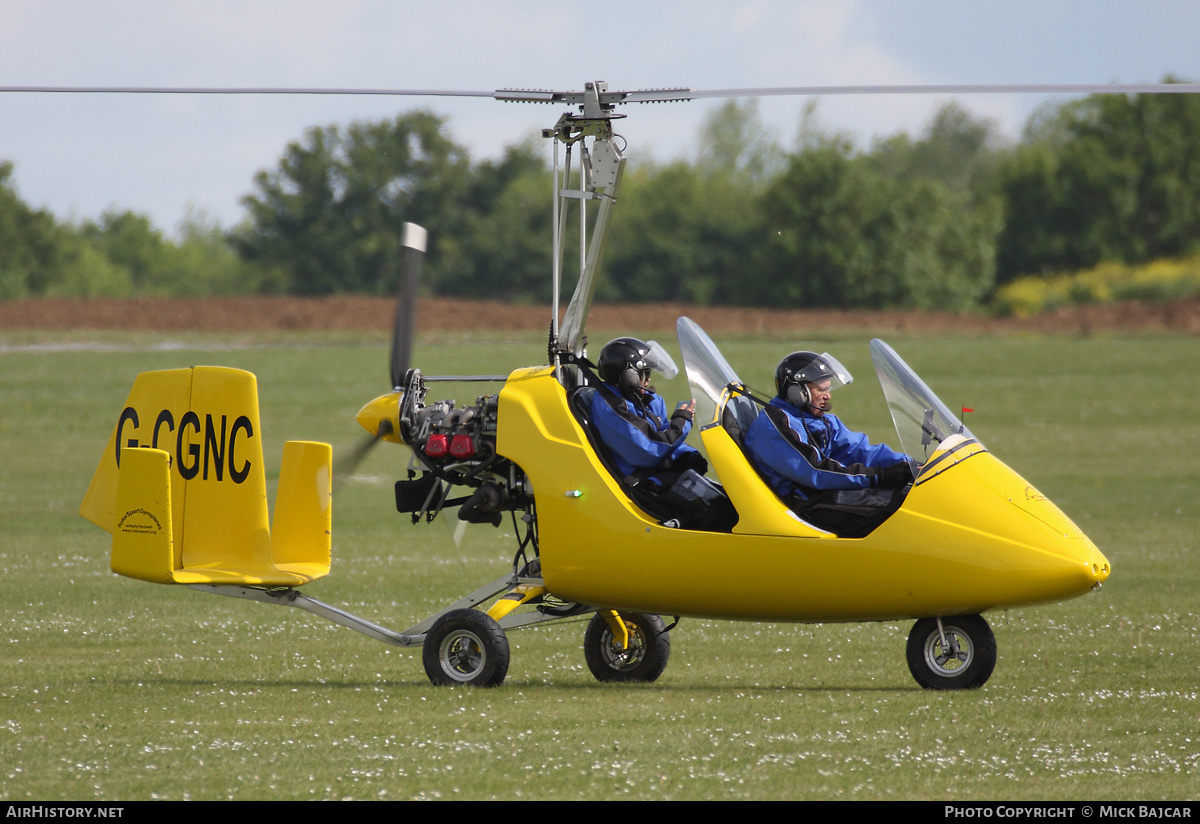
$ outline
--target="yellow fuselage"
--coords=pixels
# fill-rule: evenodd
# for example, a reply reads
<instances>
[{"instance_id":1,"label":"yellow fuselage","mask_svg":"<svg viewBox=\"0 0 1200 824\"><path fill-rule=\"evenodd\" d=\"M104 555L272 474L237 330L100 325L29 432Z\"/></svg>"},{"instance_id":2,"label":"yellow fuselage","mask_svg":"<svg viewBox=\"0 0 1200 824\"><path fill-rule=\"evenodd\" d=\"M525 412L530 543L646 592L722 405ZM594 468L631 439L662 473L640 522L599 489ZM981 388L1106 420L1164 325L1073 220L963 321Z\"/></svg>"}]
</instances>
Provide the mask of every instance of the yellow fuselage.
<instances>
[{"instance_id":1,"label":"yellow fuselage","mask_svg":"<svg viewBox=\"0 0 1200 824\"><path fill-rule=\"evenodd\" d=\"M1110 566L1104 556L1059 509L974 440L948 446L928 461L900 510L864 539L841 539L807 525L790 512L758 477L727 433L717 425L705 425L702 437L711 462L741 516L732 534L666 528L639 511L599 461L569 409L564 390L548 367L514 371L500 394L498 452L524 469L535 494L543 575L547 588L558 597L599 606L663 614L780 621L859 621L979 613L993 608L1060 600L1085 593L1107 578Z\"/></svg>"}]
</instances>

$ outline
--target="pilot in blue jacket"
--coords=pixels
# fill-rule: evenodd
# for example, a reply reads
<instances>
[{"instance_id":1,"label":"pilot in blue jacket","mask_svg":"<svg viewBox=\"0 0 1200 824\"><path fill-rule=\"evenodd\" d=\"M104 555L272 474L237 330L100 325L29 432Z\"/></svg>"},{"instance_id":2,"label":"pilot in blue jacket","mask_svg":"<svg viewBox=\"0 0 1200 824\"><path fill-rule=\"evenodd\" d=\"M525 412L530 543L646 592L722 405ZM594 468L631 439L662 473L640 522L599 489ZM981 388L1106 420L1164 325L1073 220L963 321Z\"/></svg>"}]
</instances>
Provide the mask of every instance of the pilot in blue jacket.
<instances>
[{"instance_id":1,"label":"pilot in blue jacket","mask_svg":"<svg viewBox=\"0 0 1200 824\"><path fill-rule=\"evenodd\" d=\"M609 450L617 470L625 476L653 477L655 470L679 470L694 469L703 474L708 465L698 451L684 442L692 426L695 401L680 405L668 416L664 400L649 385L652 370L674 373L674 365L657 346L632 338L618 338L605 346L601 352L597 366L603 385L593 396L591 411L592 420L603 443Z\"/></svg>"},{"instance_id":2,"label":"pilot in blue jacket","mask_svg":"<svg viewBox=\"0 0 1200 824\"><path fill-rule=\"evenodd\" d=\"M832 412L831 390L852 380L849 374L831 355L797 351L784 358L776 369L777 396L764 408L746 433L745 447L760 474L776 494L807 521L849 537L867 533L894 511L904 499L900 493L913 479L912 459L882 444L872 445L864 434L849 429Z\"/></svg>"},{"instance_id":3,"label":"pilot in blue jacket","mask_svg":"<svg viewBox=\"0 0 1200 824\"><path fill-rule=\"evenodd\" d=\"M671 379L678 371L672 360L657 344L632 338L618 338L603 347L596 368L603 383L593 395L590 410L591 421L620 479L643 506L650 504L658 511L664 525L704 531L730 531L737 521L737 514L723 488L703 476L709 466L701 453L684 442L692 426L696 401L680 403L669 416L664 401L649 384L652 369Z\"/></svg>"}]
</instances>

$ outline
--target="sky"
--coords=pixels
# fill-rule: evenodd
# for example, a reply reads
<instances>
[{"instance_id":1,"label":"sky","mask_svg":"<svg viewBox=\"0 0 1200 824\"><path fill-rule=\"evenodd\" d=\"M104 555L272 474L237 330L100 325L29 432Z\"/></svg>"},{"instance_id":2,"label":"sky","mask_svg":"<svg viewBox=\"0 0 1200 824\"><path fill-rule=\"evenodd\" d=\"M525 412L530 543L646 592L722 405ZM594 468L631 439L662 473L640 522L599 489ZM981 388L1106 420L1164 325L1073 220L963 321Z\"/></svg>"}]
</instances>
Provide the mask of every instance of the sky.
<instances>
[{"instance_id":1,"label":"sky","mask_svg":"<svg viewBox=\"0 0 1200 824\"><path fill-rule=\"evenodd\" d=\"M446 3L369 0L104 0L0 0L0 86L349 87L486 91L504 88L581 89L585 81L606 80L611 90L685 86L701 90L813 85L1146 83L1168 76L1200 81L1200 4L1183 0L1024 0L936 2L932 0L612 0L608 2L462 0ZM243 216L242 198L252 192L255 173L275 168L286 147L311 127L390 118L407 109L425 108L447 117L450 136L481 160L554 124L562 107L468 98L285 96L166 96L0 93L0 161L12 161L15 186L24 202L68 220L98 219L106 210L141 212L170 234L188 214L232 228ZM815 111L823 127L854 134L860 144L902 131L918 135L946 95L822 96ZM719 100L625 107L629 116L616 130L628 141L627 157L663 160L692 157L701 124ZM954 99L1014 139L1045 95L968 95ZM758 112L786 148L794 140L807 98L761 98Z\"/></svg>"}]
</instances>

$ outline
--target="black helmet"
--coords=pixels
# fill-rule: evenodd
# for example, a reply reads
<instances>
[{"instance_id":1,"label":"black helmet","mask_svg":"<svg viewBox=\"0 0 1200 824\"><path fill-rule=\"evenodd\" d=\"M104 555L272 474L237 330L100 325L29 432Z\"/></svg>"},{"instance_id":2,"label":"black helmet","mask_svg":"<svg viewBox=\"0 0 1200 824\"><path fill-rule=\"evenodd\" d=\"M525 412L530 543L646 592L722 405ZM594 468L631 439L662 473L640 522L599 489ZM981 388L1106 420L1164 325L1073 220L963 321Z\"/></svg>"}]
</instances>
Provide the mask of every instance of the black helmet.
<instances>
[{"instance_id":1,"label":"black helmet","mask_svg":"<svg viewBox=\"0 0 1200 824\"><path fill-rule=\"evenodd\" d=\"M827 353L819 354L808 351L798 351L787 355L778 365L775 374L776 391L780 397L788 398L788 390L790 386L798 386L826 379L830 379L834 387L849 384L853 379L849 372L834 358Z\"/></svg>"},{"instance_id":2,"label":"black helmet","mask_svg":"<svg viewBox=\"0 0 1200 824\"><path fill-rule=\"evenodd\" d=\"M641 386L643 375L647 377L652 370L660 372L668 380L674 377L678 372L676 365L667 353L654 341L646 342L630 337L623 337L611 341L605 345L600 354L597 366L600 378L604 381L619 387L636 387Z\"/></svg>"}]
</instances>

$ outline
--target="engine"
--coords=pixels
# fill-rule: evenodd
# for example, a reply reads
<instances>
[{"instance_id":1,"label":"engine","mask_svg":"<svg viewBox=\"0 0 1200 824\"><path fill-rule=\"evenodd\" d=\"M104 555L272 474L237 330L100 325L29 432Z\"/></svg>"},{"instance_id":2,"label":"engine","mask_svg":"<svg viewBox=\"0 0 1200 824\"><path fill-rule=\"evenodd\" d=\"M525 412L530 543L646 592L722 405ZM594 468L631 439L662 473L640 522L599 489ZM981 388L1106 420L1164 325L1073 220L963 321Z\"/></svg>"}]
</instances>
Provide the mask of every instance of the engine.
<instances>
[{"instance_id":1,"label":"engine","mask_svg":"<svg viewBox=\"0 0 1200 824\"><path fill-rule=\"evenodd\" d=\"M396 482L397 510L412 513L414 524L423 516L430 521L445 507L459 505L458 519L473 523L489 523L498 527L505 511L531 508L524 475L516 465L498 455L496 449L499 395L480 396L472 406L458 408L454 399L423 404L425 387L417 376L401 400L398 418L400 437L413 451L414 465L410 465L408 480ZM450 497L451 489L457 486L472 490L468 496Z\"/></svg>"},{"instance_id":2,"label":"engine","mask_svg":"<svg viewBox=\"0 0 1200 824\"><path fill-rule=\"evenodd\" d=\"M429 405L416 404L410 415L401 419L402 431L406 429L405 440L421 457L422 461L446 470L460 472L485 466L494 459L497 425L498 395L479 397L473 406L458 409L454 400L439 401Z\"/></svg>"}]
</instances>

